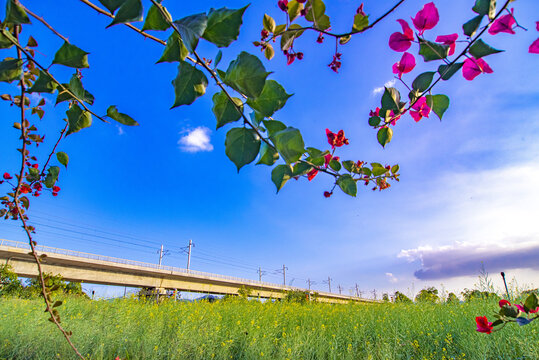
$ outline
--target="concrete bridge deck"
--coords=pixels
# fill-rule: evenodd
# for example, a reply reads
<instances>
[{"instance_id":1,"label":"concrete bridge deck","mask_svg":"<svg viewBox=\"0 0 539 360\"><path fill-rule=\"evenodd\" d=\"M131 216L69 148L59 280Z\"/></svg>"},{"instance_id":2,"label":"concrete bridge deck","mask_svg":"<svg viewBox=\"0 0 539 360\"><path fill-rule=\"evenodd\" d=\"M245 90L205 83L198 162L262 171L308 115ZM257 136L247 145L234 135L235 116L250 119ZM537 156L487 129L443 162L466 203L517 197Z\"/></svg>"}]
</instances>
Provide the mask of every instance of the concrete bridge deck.
<instances>
[{"instance_id":1,"label":"concrete bridge deck","mask_svg":"<svg viewBox=\"0 0 539 360\"><path fill-rule=\"evenodd\" d=\"M306 289L252 280L173 267L118 258L38 245L35 251L46 256L42 263L44 272L59 274L68 281L134 287L146 287L215 294L237 294L241 286L251 291L251 296L266 298L284 298L287 291L308 291ZM9 264L20 277L37 277L37 267L33 258L29 253L30 249L28 244L21 242L0 239L0 261ZM332 303L363 302L374 302L371 300L347 295L335 294L327 292L317 292L319 301Z\"/></svg>"}]
</instances>

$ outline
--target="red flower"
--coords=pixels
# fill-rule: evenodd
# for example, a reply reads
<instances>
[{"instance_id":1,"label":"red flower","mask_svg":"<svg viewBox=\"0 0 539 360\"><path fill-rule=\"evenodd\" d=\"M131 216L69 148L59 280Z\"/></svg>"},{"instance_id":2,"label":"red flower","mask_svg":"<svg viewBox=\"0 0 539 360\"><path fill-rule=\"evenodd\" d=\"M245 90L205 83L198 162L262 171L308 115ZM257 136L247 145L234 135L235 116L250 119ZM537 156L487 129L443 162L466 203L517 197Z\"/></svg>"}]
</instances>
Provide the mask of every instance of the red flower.
<instances>
[{"instance_id":1,"label":"red flower","mask_svg":"<svg viewBox=\"0 0 539 360\"><path fill-rule=\"evenodd\" d=\"M379 116L380 108L378 107L374 110L376 111L373 111L371 110L369 115L370 117Z\"/></svg>"},{"instance_id":2,"label":"red flower","mask_svg":"<svg viewBox=\"0 0 539 360\"><path fill-rule=\"evenodd\" d=\"M424 97L420 97L412 106L412 110L410 110L410 114L416 122L420 121L422 117L428 117L431 110L431 109L426 103L426 98Z\"/></svg>"},{"instance_id":3,"label":"red flower","mask_svg":"<svg viewBox=\"0 0 539 360\"><path fill-rule=\"evenodd\" d=\"M327 198L331 197L332 193L332 192L325 191L323 194L325 198Z\"/></svg>"},{"instance_id":4,"label":"red flower","mask_svg":"<svg viewBox=\"0 0 539 360\"><path fill-rule=\"evenodd\" d=\"M530 45L529 49L529 53L539 54L539 38L538 38Z\"/></svg>"},{"instance_id":5,"label":"red flower","mask_svg":"<svg viewBox=\"0 0 539 360\"><path fill-rule=\"evenodd\" d=\"M400 23L403 31L403 33L396 32L391 35L389 39L389 46L392 50L396 51L401 52L405 51L409 49L414 38L413 30L410 27L406 21L402 19L396 20Z\"/></svg>"},{"instance_id":6,"label":"red flower","mask_svg":"<svg viewBox=\"0 0 539 360\"><path fill-rule=\"evenodd\" d=\"M476 77L482 73L494 73L491 67L481 58L477 59L473 58L467 58L464 62L462 69L464 78L471 81Z\"/></svg>"},{"instance_id":7,"label":"red flower","mask_svg":"<svg viewBox=\"0 0 539 360\"><path fill-rule=\"evenodd\" d=\"M318 43L323 43L324 39L323 33L320 32L318 37L316 41Z\"/></svg>"},{"instance_id":8,"label":"red flower","mask_svg":"<svg viewBox=\"0 0 539 360\"><path fill-rule=\"evenodd\" d=\"M416 15L412 20L415 28L419 31L419 35L423 34L425 30L433 29L437 24L439 20L439 16L438 11L436 7L433 2L424 5L422 9Z\"/></svg>"},{"instance_id":9,"label":"red flower","mask_svg":"<svg viewBox=\"0 0 539 360\"><path fill-rule=\"evenodd\" d=\"M363 9L364 5L365 4L361 3L356 12L357 14L361 14L363 16L367 16Z\"/></svg>"},{"instance_id":10,"label":"red flower","mask_svg":"<svg viewBox=\"0 0 539 360\"><path fill-rule=\"evenodd\" d=\"M269 35L269 32L265 29L264 28L261 32L261 37L262 39L266 39Z\"/></svg>"},{"instance_id":11,"label":"red flower","mask_svg":"<svg viewBox=\"0 0 539 360\"><path fill-rule=\"evenodd\" d=\"M491 333L493 328L491 322L488 322L488 320L486 316L481 316L483 317L476 317L477 331L480 332L484 333L489 334Z\"/></svg>"},{"instance_id":12,"label":"red flower","mask_svg":"<svg viewBox=\"0 0 539 360\"><path fill-rule=\"evenodd\" d=\"M312 170L307 173L307 177L310 182L318 173L318 169L314 168Z\"/></svg>"},{"instance_id":13,"label":"red flower","mask_svg":"<svg viewBox=\"0 0 539 360\"><path fill-rule=\"evenodd\" d=\"M55 192L59 192L60 191L60 187L56 186L53 186L52 191Z\"/></svg>"},{"instance_id":14,"label":"red flower","mask_svg":"<svg viewBox=\"0 0 539 360\"><path fill-rule=\"evenodd\" d=\"M37 164L33 164L32 167L36 169L40 168L38 167L40 166L36 163Z\"/></svg>"},{"instance_id":15,"label":"red flower","mask_svg":"<svg viewBox=\"0 0 539 360\"><path fill-rule=\"evenodd\" d=\"M328 140L328 142L332 147L333 150L335 147L340 147L344 145L349 145L349 141L346 137L345 139L344 131L342 130L338 130L340 131L336 134L332 132L328 129L326 129L326 133Z\"/></svg>"},{"instance_id":16,"label":"red flower","mask_svg":"<svg viewBox=\"0 0 539 360\"><path fill-rule=\"evenodd\" d=\"M408 73L412 71L414 68L416 64L414 56L407 52L404 52L402 56L400 61L399 61L393 65L393 74L397 74L400 79L404 73Z\"/></svg>"},{"instance_id":17,"label":"red flower","mask_svg":"<svg viewBox=\"0 0 539 360\"><path fill-rule=\"evenodd\" d=\"M501 32L512 34L516 34L512 27L517 23L513 15L513 7L511 13L503 16L494 21L490 28L488 30L488 34L495 35Z\"/></svg>"},{"instance_id":18,"label":"red flower","mask_svg":"<svg viewBox=\"0 0 539 360\"><path fill-rule=\"evenodd\" d=\"M341 59L342 54L340 53L335 53L335 54L331 63L327 65L335 72L338 73L338 71L340 68L342 64Z\"/></svg>"},{"instance_id":19,"label":"red flower","mask_svg":"<svg viewBox=\"0 0 539 360\"><path fill-rule=\"evenodd\" d=\"M34 184L33 187L35 190L40 191L42 190L42 187L41 183L38 182Z\"/></svg>"},{"instance_id":20,"label":"red flower","mask_svg":"<svg viewBox=\"0 0 539 360\"><path fill-rule=\"evenodd\" d=\"M278 3L278 5L281 10L286 12L288 9L288 0L279 0Z\"/></svg>"},{"instance_id":21,"label":"red flower","mask_svg":"<svg viewBox=\"0 0 539 360\"><path fill-rule=\"evenodd\" d=\"M25 194L30 193L31 193L32 190L29 185L26 184L22 184L20 187L20 192Z\"/></svg>"},{"instance_id":22,"label":"red flower","mask_svg":"<svg viewBox=\"0 0 539 360\"><path fill-rule=\"evenodd\" d=\"M511 303L508 301L504 299L503 299L499 301L499 307L502 308L503 308L503 306L507 305L511 306Z\"/></svg>"},{"instance_id":23,"label":"red flower","mask_svg":"<svg viewBox=\"0 0 539 360\"><path fill-rule=\"evenodd\" d=\"M456 45L456 41L458 37L458 34L454 33L455 34L437 36L436 41L445 45L449 45L450 46L448 55L453 55L455 51Z\"/></svg>"},{"instance_id":24,"label":"red flower","mask_svg":"<svg viewBox=\"0 0 539 360\"><path fill-rule=\"evenodd\" d=\"M13 179L13 178L10 174L6 172L5 174L4 172L3 178L6 180Z\"/></svg>"}]
</instances>

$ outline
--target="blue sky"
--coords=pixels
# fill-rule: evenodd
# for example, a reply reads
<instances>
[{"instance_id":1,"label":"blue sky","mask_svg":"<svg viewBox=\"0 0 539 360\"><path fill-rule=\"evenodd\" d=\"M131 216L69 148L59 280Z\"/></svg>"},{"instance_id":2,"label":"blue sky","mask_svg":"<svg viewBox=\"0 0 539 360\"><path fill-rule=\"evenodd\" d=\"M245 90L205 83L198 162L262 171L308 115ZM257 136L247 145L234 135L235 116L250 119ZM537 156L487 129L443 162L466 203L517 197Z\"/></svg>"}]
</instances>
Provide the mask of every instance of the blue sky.
<instances>
[{"instance_id":1,"label":"blue sky","mask_svg":"<svg viewBox=\"0 0 539 360\"><path fill-rule=\"evenodd\" d=\"M326 200L321 194L333 184L321 175L310 183L303 179L289 182L277 195L267 166L247 166L238 173L224 153L224 137L230 126L216 131L211 98L217 87L210 85L206 95L190 106L168 110L174 101L171 81L176 75L176 64L156 64L163 48L119 24L105 30L110 20L77 1L57 1L53 10L48 3L27 1L24 5L43 16L74 44L89 52L90 69L83 70L83 84L97 98L93 109L102 114L110 104L135 118L141 126L132 128L94 121L93 127L67 137L58 149L70 154L69 168L61 173L59 197L46 195L32 201L30 216L38 228L36 239L40 244L157 263L159 244L172 252L163 260L166 265L185 266L186 256L180 252L192 238L195 243L192 269L257 279L258 266L269 272L262 279L280 282L283 275L271 273L286 263L293 286L305 286L306 278L318 282L313 288L326 289L322 281L329 276L347 291L357 283L363 291L412 291L431 285L457 290L474 285L482 262L493 275L502 270L522 284L538 284L539 232L535 226L539 191L535 185L539 170L539 120L538 55L528 54L528 47L539 35L535 28L538 5L524 0L514 2L516 20L529 30L484 37L485 42L506 52L485 57L495 73L480 75L470 83L459 74L434 89L451 97L451 105L441 123L434 115L417 123L405 115L397 124L392 142L384 150L377 144L375 132L367 124L369 110L379 105L381 94L375 90L394 78L390 68L401 56L386 45L390 34L401 29L395 19L413 17L426 1L410 1L372 30L356 37L341 49L343 65L338 75L327 68L335 43L316 44L316 33L305 34L294 46L306 56L289 67L280 53L271 61L263 60L271 76L294 95L275 118L301 130L307 146L326 148L325 129L344 129L351 145L339 149L340 158L401 164L401 182L382 192L360 189L357 199L338 193ZM239 40L223 51L222 69L243 50L262 56L250 43L259 38L263 13L269 13L277 19L282 16L275 2L254 2L246 12ZM471 0L435 2L440 12L440 24L425 34L429 38L461 31L461 25L473 16ZM11 126L16 111L4 102L0 104L0 148L2 171L15 172L19 161L16 150L18 134ZM219 7L240 8L246 1L164 2L175 19ZM54 134L61 129L67 105L51 106L53 97L45 96L48 101L45 119L36 125L50 137L38 153L42 160ZM48 65L62 42L36 21L32 33L40 45L39 60ZM358 2L343 0L331 2L327 10L336 31L347 29ZM13 222L0 222L0 238L25 241L22 231ZM364 7L373 20L385 11L393 2L368 1ZM439 65L424 64L417 55L418 67L402 78L410 84L416 75ZM203 57L214 57L218 49L203 40L198 47ZM66 83L73 70L54 65L50 70ZM2 83L1 93L14 89ZM416 56L416 45L409 50ZM155 34L164 39L169 35Z\"/></svg>"}]
</instances>

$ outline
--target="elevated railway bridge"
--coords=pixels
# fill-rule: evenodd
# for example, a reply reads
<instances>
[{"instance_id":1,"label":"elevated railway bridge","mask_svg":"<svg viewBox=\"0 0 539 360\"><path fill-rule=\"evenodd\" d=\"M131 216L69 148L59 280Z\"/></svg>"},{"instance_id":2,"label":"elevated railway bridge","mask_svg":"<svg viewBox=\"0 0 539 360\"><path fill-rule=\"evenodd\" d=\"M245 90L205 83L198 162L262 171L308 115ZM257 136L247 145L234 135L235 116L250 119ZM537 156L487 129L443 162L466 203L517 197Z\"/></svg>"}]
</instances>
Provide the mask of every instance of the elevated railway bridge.
<instances>
[{"instance_id":1,"label":"elevated railway bridge","mask_svg":"<svg viewBox=\"0 0 539 360\"><path fill-rule=\"evenodd\" d=\"M250 294L255 297L279 299L285 297L288 291L308 291L307 289L204 272L106 256L39 245L35 248L39 255L46 254L42 262L43 271L54 275L59 274L68 281L120 286L153 288L161 290L171 290L195 292L208 294L237 295L240 288L250 289ZM0 239L0 263L9 264L17 275L21 277L35 278L38 274L37 267L27 243ZM326 292L317 292L319 301L332 303L363 302L372 302L374 301L354 296L337 294Z\"/></svg>"}]
</instances>

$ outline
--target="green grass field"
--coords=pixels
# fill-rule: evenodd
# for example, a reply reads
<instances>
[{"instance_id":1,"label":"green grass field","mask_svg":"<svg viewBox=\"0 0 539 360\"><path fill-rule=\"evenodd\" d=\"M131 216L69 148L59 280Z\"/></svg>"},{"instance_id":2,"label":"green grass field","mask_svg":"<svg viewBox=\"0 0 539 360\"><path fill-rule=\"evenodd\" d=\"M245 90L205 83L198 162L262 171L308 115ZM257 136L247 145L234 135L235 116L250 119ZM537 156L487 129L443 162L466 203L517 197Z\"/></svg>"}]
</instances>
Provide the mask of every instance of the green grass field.
<instances>
[{"instance_id":1,"label":"green grass field","mask_svg":"<svg viewBox=\"0 0 539 360\"><path fill-rule=\"evenodd\" d=\"M497 302L479 302L453 305L435 304L419 305L405 304L348 305L277 303L262 303L255 301L230 300L213 303L166 302L159 305L130 299L103 301L68 298L60 308L64 326L73 332L73 342L88 359L113 359L117 356L126 359L381 359L539 359L539 322L522 327L511 324L501 331L488 335L475 332L475 316L486 315L490 318L497 309ZM47 319L42 300L4 299L0 300L0 359L70 359L75 357L58 330Z\"/></svg>"}]
</instances>

